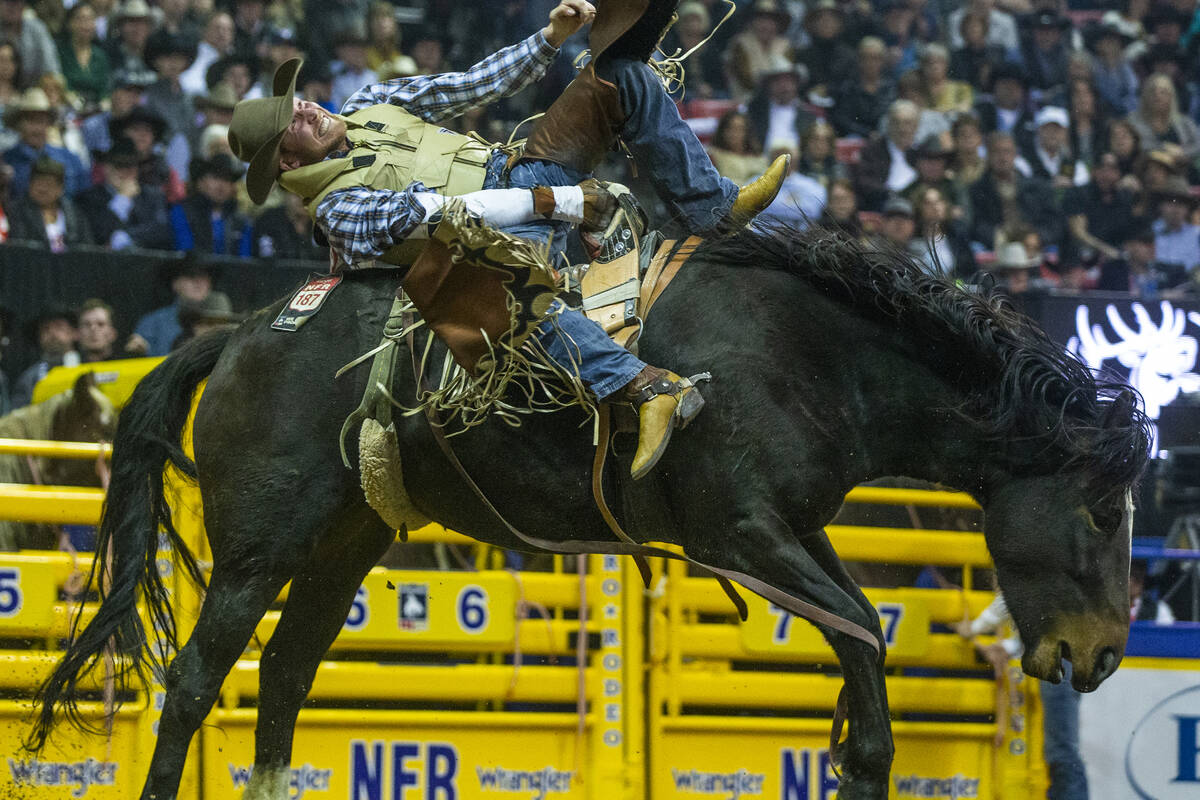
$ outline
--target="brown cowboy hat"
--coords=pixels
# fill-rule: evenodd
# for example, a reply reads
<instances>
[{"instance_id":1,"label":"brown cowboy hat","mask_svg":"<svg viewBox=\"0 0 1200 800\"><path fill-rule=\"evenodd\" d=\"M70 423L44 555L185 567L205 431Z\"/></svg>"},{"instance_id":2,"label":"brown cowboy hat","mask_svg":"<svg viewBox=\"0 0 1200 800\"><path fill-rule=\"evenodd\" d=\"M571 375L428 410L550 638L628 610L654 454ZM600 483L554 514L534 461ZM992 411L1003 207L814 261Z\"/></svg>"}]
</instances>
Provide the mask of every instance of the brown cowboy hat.
<instances>
[{"instance_id":1,"label":"brown cowboy hat","mask_svg":"<svg viewBox=\"0 0 1200 800\"><path fill-rule=\"evenodd\" d=\"M280 147L282 138L292 120L296 77L302 63L301 59L289 59L276 70L273 81L273 96L240 101L235 108L228 135L230 145L237 158L250 163L246 175L246 183L249 196L254 203L261 204L265 201L279 174Z\"/></svg>"}]
</instances>

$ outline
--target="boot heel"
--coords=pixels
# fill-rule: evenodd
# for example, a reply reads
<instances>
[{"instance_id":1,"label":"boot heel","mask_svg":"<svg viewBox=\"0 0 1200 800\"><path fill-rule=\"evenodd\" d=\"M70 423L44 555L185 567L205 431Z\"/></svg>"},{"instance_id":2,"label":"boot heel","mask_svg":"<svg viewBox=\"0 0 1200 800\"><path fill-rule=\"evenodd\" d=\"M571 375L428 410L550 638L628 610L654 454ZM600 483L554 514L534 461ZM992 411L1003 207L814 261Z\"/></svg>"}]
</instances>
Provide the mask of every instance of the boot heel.
<instances>
[{"instance_id":1,"label":"boot heel","mask_svg":"<svg viewBox=\"0 0 1200 800\"><path fill-rule=\"evenodd\" d=\"M679 429L685 428L700 412L705 404L703 397L698 390L693 389L685 394L678 405L676 411L676 424Z\"/></svg>"}]
</instances>

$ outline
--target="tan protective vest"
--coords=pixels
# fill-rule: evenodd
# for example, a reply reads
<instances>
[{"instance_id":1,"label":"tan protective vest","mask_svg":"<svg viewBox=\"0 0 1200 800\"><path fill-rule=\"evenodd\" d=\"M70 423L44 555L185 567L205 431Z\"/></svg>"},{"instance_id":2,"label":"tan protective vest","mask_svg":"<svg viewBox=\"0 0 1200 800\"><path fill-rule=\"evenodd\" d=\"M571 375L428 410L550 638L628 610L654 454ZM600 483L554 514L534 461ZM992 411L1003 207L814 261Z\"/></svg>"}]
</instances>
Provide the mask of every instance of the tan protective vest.
<instances>
[{"instance_id":1,"label":"tan protective vest","mask_svg":"<svg viewBox=\"0 0 1200 800\"><path fill-rule=\"evenodd\" d=\"M467 194L482 188L493 147L472 138L429 123L395 105L385 103L364 108L344 117L351 149L345 157L327 159L317 163L281 173L278 180L284 188L302 198L311 217L315 218L317 206L332 191L356 186L401 191L413 182L420 181L429 189L445 195ZM384 253L379 260L401 266L410 265L424 245L424 240L399 243Z\"/></svg>"}]
</instances>

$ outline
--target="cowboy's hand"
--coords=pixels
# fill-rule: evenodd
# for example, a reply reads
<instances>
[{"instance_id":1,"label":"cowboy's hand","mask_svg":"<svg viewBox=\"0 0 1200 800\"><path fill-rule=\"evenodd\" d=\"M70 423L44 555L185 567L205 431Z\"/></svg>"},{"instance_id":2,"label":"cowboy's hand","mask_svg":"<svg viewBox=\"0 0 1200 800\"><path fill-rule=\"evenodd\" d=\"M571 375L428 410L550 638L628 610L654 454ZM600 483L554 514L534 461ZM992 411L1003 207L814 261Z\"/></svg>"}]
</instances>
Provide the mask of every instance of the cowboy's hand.
<instances>
[{"instance_id":1,"label":"cowboy's hand","mask_svg":"<svg viewBox=\"0 0 1200 800\"><path fill-rule=\"evenodd\" d=\"M549 24L541 31L549 44L554 47L560 47L567 38L594 19L596 11L594 6L586 0L563 0L549 13Z\"/></svg>"}]
</instances>

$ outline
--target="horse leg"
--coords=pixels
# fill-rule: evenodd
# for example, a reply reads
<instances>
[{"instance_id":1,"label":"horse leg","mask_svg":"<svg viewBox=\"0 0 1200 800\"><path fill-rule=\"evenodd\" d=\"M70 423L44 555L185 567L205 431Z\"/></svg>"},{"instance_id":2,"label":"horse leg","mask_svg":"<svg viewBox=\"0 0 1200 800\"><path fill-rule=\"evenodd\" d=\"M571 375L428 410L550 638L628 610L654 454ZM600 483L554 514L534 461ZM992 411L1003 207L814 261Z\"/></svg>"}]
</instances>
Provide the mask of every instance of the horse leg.
<instances>
[{"instance_id":1,"label":"horse leg","mask_svg":"<svg viewBox=\"0 0 1200 800\"><path fill-rule=\"evenodd\" d=\"M256 749L254 769L242 800L284 800L288 799L292 748L296 719L310 688L317 669L330 645L342 629L363 577L376 564L396 535L365 505L345 523L338 526L338 534L323 541L305 566L293 580L278 626L263 652L260 664L260 693L256 731Z\"/></svg>"},{"instance_id":2,"label":"horse leg","mask_svg":"<svg viewBox=\"0 0 1200 800\"><path fill-rule=\"evenodd\" d=\"M187 642L167 669L165 703L158 725L157 740L142 795L142 800L174 800L191 740L214 703L225 677L243 651L257 624L289 576L278 572L266 576L232 564L217 564L196 625Z\"/></svg>"},{"instance_id":3,"label":"horse leg","mask_svg":"<svg viewBox=\"0 0 1200 800\"><path fill-rule=\"evenodd\" d=\"M736 534L721 545L696 555L702 562L737 571L757 578L797 598L813 604L863 628L876 637L880 650L857 638L818 624L841 663L848 707L849 734L842 748L842 779L838 794L839 800L887 800L893 749L883 670L883 635L877 613L838 563L835 577L830 574L837 557L821 529L796 538L789 528L780 529L781 520L771 514L771 523L745 523L738 525ZM728 547L730 540L740 546Z\"/></svg>"}]
</instances>

